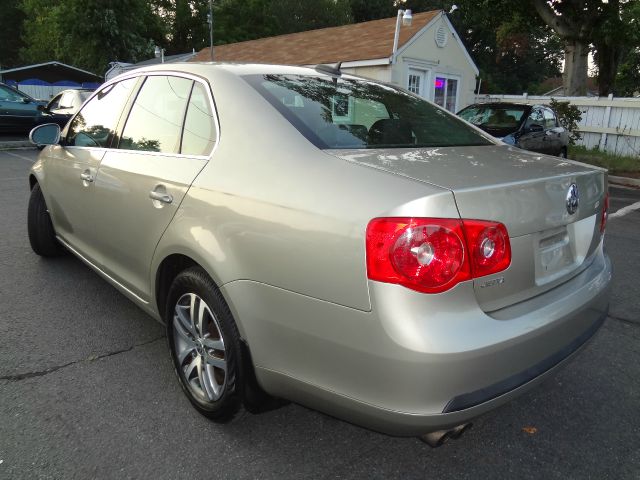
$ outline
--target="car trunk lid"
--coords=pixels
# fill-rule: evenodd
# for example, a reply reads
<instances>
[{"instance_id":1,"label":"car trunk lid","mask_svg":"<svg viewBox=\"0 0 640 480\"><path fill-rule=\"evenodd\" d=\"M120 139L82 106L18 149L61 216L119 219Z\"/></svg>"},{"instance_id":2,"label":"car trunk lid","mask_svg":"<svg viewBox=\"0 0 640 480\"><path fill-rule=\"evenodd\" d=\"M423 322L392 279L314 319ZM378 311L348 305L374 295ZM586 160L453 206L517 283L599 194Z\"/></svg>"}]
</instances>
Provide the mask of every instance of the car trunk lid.
<instances>
[{"instance_id":1,"label":"car trunk lid","mask_svg":"<svg viewBox=\"0 0 640 480\"><path fill-rule=\"evenodd\" d=\"M486 311L496 310L539 294L575 276L588 265L600 242L599 225L606 185L606 171L572 161L528 152L511 147L497 145L481 147L457 147L383 150L332 150L327 152L346 160L449 189L453 192L461 218L499 221L506 226L510 236L512 251L512 263L506 271L475 279L474 286L479 304ZM572 213L567 206L567 197L574 184L579 198L577 210Z\"/></svg>"}]
</instances>

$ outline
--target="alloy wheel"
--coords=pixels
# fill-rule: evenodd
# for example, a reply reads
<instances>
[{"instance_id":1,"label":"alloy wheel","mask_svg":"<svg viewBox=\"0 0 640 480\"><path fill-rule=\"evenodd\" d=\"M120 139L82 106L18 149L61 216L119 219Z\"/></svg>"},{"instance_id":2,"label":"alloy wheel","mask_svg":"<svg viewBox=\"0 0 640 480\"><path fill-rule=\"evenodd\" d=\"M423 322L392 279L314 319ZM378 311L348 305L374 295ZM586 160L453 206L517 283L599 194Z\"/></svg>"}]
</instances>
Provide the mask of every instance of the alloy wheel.
<instances>
[{"instance_id":1,"label":"alloy wheel","mask_svg":"<svg viewBox=\"0 0 640 480\"><path fill-rule=\"evenodd\" d=\"M194 293L185 293L178 300L175 306L173 318L173 339L176 359L180 374L184 377L185 383L193 395L203 403L212 403L216 401L223 395L226 384L227 374L227 363L225 353L225 345L220 326L216 317L203 299Z\"/></svg>"}]
</instances>

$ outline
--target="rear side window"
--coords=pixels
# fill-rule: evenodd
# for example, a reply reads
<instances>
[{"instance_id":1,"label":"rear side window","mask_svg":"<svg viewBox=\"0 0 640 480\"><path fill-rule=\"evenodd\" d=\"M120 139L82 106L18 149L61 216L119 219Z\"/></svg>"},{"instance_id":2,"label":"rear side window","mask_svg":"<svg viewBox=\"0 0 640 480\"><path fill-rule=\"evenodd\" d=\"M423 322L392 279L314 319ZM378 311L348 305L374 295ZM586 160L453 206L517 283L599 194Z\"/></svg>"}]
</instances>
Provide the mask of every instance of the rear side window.
<instances>
[{"instance_id":1,"label":"rear side window","mask_svg":"<svg viewBox=\"0 0 640 480\"><path fill-rule=\"evenodd\" d=\"M71 108L73 107L73 103L74 93L72 92L68 92L63 94L62 98L60 99L59 108Z\"/></svg>"},{"instance_id":2,"label":"rear side window","mask_svg":"<svg viewBox=\"0 0 640 480\"><path fill-rule=\"evenodd\" d=\"M138 79L132 78L110 85L102 90L88 102L74 118L69 128L66 140L67 145L89 147L109 147L122 111Z\"/></svg>"},{"instance_id":3,"label":"rear side window","mask_svg":"<svg viewBox=\"0 0 640 480\"><path fill-rule=\"evenodd\" d=\"M251 75L243 78L251 85L309 140L319 148L400 148L491 145L491 142L461 120L419 97L389 86L361 79L295 75Z\"/></svg>"},{"instance_id":4,"label":"rear side window","mask_svg":"<svg viewBox=\"0 0 640 480\"><path fill-rule=\"evenodd\" d=\"M181 153L188 155L207 155L211 152L216 140L216 130L212 108L210 101L204 86L200 83L196 82L193 88L186 113L182 143Z\"/></svg>"},{"instance_id":5,"label":"rear side window","mask_svg":"<svg viewBox=\"0 0 640 480\"><path fill-rule=\"evenodd\" d=\"M124 128L118 148L168 153L178 153L180 148L181 132L188 100L193 81L188 79L171 76L149 76L145 81L134 102Z\"/></svg>"}]
</instances>

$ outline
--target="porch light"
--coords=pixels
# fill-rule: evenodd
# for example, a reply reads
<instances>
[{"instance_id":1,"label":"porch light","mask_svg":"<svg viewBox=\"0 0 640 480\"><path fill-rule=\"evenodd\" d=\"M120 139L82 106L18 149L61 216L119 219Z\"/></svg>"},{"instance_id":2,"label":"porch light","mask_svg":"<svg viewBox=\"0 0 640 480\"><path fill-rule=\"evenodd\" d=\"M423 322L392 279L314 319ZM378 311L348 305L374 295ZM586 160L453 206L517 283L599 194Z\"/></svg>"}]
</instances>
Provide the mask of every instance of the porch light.
<instances>
[{"instance_id":1,"label":"porch light","mask_svg":"<svg viewBox=\"0 0 640 480\"><path fill-rule=\"evenodd\" d=\"M411 26L412 22L412 11L409 9L403 11L402 22L403 26L407 26L407 27Z\"/></svg>"},{"instance_id":2,"label":"porch light","mask_svg":"<svg viewBox=\"0 0 640 480\"><path fill-rule=\"evenodd\" d=\"M392 63L395 62L395 56L397 51L399 39L399 35L401 26L409 27L412 23L412 13L410 9L402 10L404 9L399 9L397 13L397 18L394 39L392 54Z\"/></svg>"}]
</instances>

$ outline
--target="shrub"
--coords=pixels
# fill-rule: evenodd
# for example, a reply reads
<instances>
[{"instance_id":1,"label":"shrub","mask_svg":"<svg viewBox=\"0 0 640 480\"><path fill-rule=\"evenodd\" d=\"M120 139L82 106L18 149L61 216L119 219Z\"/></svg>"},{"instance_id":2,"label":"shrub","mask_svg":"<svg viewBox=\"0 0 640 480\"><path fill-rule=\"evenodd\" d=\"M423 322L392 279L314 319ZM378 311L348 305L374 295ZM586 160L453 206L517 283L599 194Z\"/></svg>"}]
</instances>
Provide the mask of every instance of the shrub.
<instances>
[{"instance_id":1,"label":"shrub","mask_svg":"<svg viewBox=\"0 0 640 480\"><path fill-rule=\"evenodd\" d=\"M578 107L574 105L571 105L569 101L558 101L552 98L550 104L551 108L556 112L560 123L569 133L569 145L575 145L577 141L581 139L582 137L578 130L578 124L582 118L582 113Z\"/></svg>"}]
</instances>

